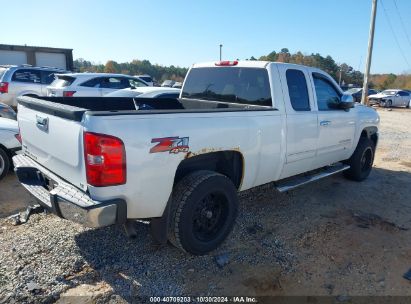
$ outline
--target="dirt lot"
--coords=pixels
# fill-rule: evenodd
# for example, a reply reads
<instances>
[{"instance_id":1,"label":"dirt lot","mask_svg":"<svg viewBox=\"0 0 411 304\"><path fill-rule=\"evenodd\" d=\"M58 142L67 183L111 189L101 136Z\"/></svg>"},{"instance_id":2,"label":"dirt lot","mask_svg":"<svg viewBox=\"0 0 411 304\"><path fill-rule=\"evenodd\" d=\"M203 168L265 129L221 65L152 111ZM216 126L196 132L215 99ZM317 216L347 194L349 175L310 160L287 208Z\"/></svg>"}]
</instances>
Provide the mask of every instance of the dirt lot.
<instances>
[{"instance_id":1,"label":"dirt lot","mask_svg":"<svg viewBox=\"0 0 411 304\"><path fill-rule=\"evenodd\" d=\"M364 183L349 182L339 175L303 187L283 195L268 187L262 187L242 194L239 218L231 236L215 253L201 257L186 256L171 246L156 248L151 244L147 225L139 225L139 237L135 240L126 239L123 231L116 227L94 230L48 215L34 215L26 225L12 226L4 219L0 219L0 300L42 300L67 302L71 295L84 295L90 301L110 299L117 302L139 295L151 296L174 295L297 295L312 296L331 295L342 301L356 295L411 296L411 282L402 277L411 265L411 111L405 109L378 109L381 116L380 140L373 172ZM29 198L16 182L13 176L9 176L0 186L0 214L3 218L24 204ZM217 260L226 260L227 265L218 265Z\"/></svg>"}]
</instances>

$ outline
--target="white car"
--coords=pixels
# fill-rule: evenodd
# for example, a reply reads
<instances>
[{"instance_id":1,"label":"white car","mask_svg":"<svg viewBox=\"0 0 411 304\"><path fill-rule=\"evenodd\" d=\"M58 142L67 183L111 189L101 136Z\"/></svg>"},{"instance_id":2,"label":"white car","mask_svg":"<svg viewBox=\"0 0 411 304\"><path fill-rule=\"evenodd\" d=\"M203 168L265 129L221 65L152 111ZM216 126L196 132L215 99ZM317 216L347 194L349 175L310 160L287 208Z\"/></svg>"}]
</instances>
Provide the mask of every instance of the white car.
<instances>
[{"instance_id":1,"label":"white car","mask_svg":"<svg viewBox=\"0 0 411 304\"><path fill-rule=\"evenodd\" d=\"M21 149L20 139L19 134L19 130L18 126L17 121L6 118L0 118L0 180L8 173L12 163L11 157L14 156L17 151Z\"/></svg>"},{"instance_id":2,"label":"white car","mask_svg":"<svg viewBox=\"0 0 411 304\"><path fill-rule=\"evenodd\" d=\"M142 87L135 89L129 89L131 88L119 90L105 95L105 97L128 97L132 98L136 97L143 98L178 98L181 90L179 89L164 87Z\"/></svg>"},{"instance_id":3,"label":"white car","mask_svg":"<svg viewBox=\"0 0 411 304\"><path fill-rule=\"evenodd\" d=\"M138 78L143 80L145 82L150 86L154 86L154 81L152 77L149 75L146 74L142 75L137 75L134 77L138 77Z\"/></svg>"},{"instance_id":4,"label":"white car","mask_svg":"<svg viewBox=\"0 0 411 304\"><path fill-rule=\"evenodd\" d=\"M368 96L369 103L372 105L375 104L386 107L409 107L411 96L409 92L402 90L393 90L389 89L391 90L385 90L377 94L371 95Z\"/></svg>"},{"instance_id":5,"label":"white car","mask_svg":"<svg viewBox=\"0 0 411 304\"><path fill-rule=\"evenodd\" d=\"M101 97L117 90L128 88L146 87L149 85L140 78L121 74L97 73L72 73L68 74L56 74L56 80L52 82L50 86L47 87L47 96L52 97Z\"/></svg>"},{"instance_id":6,"label":"white car","mask_svg":"<svg viewBox=\"0 0 411 304\"><path fill-rule=\"evenodd\" d=\"M292 64L257 61L221 61L194 65L187 73L179 100L124 98L122 103L110 102L110 98L100 98L103 102L89 102L89 98L57 99L19 97L18 117L23 143L23 153L13 157L16 173L23 186L40 200L41 204L59 216L94 227L101 227L113 224L124 224L130 235L137 235L132 222L139 219L151 220L151 231L155 239L162 243L168 240L178 248L194 254L204 254L218 247L229 234L235 221L239 205L238 192L268 183L283 192L344 170L345 176L358 182L366 179L371 172L378 139L379 115L374 109L355 103L352 96L345 95L332 77L319 69ZM336 191L345 191L341 184ZM141 104L150 106L141 109Z\"/></svg>"}]
</instances>

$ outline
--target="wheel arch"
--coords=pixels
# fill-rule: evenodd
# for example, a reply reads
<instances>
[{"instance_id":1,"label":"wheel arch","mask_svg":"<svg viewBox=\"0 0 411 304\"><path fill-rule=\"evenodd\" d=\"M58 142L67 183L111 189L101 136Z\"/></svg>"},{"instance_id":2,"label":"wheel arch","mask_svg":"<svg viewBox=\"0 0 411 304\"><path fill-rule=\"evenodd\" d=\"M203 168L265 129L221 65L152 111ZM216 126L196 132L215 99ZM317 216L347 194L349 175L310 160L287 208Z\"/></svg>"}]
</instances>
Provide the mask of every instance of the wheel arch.
<instances>
[{"instance_id":1,"label":"wheel arch","mask_svg":"<svg viewBox=\"0 0 411 304\"><path fill-rule=\"evenodd\" d=\"M378 128L375 126L369 126L364 128L363 127L359 140L364 137L368 138L373 141L375 147L377 146L378 140ZM358 146L358 141L357 144Z\"/></svg>"},{"instance_id":2,"label":"wheel arch","mask_svg":"<svg viewBox=\"0 0 411 304\"><path fill-rule=\"evenodd\" d=\"M13 156L10 150L6 147L0 143L0 149L1 149L9 156L10 160L12 156Z\"/></svg>"},{"instance_id":3,"label":"wheel arch","mask_svg":"<svg viewBox=\"0 0 411 304\"><path fill-rule=\"evenodd\" d=\"M175 174L174 185L188 174L195 171L204 170L215 171L228 177L233 183L237 189L240 189L244 173L244 159L241 152L232 150L225 151L219 151L190 156L190 153L178 166Z\"/></svg>"}]
</instances>

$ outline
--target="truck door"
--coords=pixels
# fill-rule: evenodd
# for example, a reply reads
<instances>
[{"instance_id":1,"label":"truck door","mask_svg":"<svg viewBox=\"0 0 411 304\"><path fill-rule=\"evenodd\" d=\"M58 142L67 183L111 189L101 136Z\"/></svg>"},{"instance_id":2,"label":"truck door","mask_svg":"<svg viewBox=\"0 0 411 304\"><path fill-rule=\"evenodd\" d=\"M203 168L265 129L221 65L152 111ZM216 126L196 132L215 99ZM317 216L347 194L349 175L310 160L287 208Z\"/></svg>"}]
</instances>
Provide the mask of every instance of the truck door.
<instances>
[{"instance_id":1,"label":"truck door","mask_svg":"<svg viewBox=\"0 0 411 304\"><path fill-rule=\"evenodd\" d=\"M302 67L279 66L280 77L283 86L283 90L286 114L286 161L280 178L285 178L293 175L312 170L313 162L315 158L317 148L318 132L318 122L313 95L308 73L306 68Z\"/></svg>"},{"instance_id":2,"label":"truck door","mask_svg":"<svg viewBox=\"0 0 411 304\"><path fill-rule=\"evenodd\" d=\"M356 113L354 109L344 110L337 108L336 105L341 100L342 92L338 89L336 84L325 74L314 72L312 76L316 102L318 110L318 120L319 132L317 150L317 154L315 166L320 167L327 165L349 158L349 154L352 148L356 125Z\"/></svg>"}]
</instances>

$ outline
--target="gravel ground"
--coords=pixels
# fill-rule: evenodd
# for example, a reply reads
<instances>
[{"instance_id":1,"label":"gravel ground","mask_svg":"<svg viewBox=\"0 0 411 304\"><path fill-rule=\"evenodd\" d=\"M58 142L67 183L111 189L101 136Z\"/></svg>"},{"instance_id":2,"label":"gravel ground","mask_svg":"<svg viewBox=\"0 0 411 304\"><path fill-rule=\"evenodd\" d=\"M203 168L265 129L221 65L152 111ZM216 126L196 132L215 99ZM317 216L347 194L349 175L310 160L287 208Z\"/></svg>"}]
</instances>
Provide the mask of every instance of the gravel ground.
<instances>
[{"instance_id":1,"label":"gravel ground","mask_svg":"<svg viewBox=\"0 0 411 304\"><path fill-rule=\"evenodd\" d=\"M6 218L0 219L0 302L25 301L29 302L38 301L68 303L81 294L89 302L121 302L130 300L135 296L228 295L331 295L336 297L362 295L411 295L411 283L401 277L411 266L411 200L411 118L411 111L403 109L387 110L381 109L381 137L373 172L367 181L360 183L351 182L338 175L284 194L278 193L269 186L256 188L241 194L239 218L229 239L216 251L206 256L196 257L184 254L170 245L158 248L152 244L147 224L138 223L139 236L135 239L127 239L122 228L89 229L48 214L34 214L26 225L12 226ZM17 183L9 178L7 191L15 191L22 201L27 199L17 190ZM8 201L0 201L3 216L7 215L16 205L5 207Z\"/></svg>"}]
</instances>

